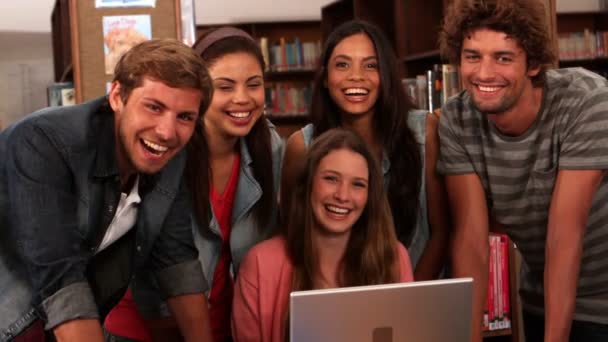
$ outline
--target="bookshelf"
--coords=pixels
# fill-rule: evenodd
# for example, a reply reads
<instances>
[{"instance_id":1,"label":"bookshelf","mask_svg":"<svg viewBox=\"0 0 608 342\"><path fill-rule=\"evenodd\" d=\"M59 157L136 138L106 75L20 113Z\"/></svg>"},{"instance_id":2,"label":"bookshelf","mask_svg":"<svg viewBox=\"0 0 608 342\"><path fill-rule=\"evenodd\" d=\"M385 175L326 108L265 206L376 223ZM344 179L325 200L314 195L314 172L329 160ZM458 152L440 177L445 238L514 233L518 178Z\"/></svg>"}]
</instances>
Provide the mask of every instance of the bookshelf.
<instances>
[{"instance_id":1,"label":"bookshelf","mask_svg":"<svg viewBox=\"0 0 608 342\"><path fill-rule=\"evenodd\" d=\"M280 135L286 137L308 123L308 110L313 81L317 67L321 46L321 22L314 21L264 22L230 24L251 34L255 39L259 41L268 64L265 74L266 88L266 116L275 124ZM206 32L222 25L197 26L197 36L201 36Z\"/></svg>"},{"instance_id":2,"label":"bookshelf","mask_svg":"<svg viewBox=\"0 0 608 342\"><path fill-rule=\"evenodd\" d=\"M593 12L590 11L586 12L565 12L556 14L556 21L558 40L559 67L575 67L580 66L599 73L606 77L608 76L608 11L601 11Z\"/></svg>"}]
</instances>

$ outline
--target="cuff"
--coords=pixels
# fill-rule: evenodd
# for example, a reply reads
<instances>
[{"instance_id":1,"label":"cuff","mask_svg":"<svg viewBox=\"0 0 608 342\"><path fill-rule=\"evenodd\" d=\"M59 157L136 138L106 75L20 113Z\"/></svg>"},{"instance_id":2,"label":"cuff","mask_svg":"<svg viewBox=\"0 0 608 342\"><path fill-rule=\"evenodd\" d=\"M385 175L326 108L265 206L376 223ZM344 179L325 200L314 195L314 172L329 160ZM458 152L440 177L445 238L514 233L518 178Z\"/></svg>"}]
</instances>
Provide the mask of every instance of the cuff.
<instances>
[{"instance_id":1,"label":"cuff","mask_svg":"<svg viewBox=\"0 0 608 342\"><path fill-rule=\"evenodd\" d=\"M43 301L42 306L47 318L47 322L45 326L45 330L50 330L63 323L75 319L85 319L99 318L98 308L95 302L93 294L87 282L78 282L69 285L61 289L54 294Z\"/></svg>"},{"instance_id":2,"label":"cuff","mask_svg":"<svg viewBox=\"0 0 608 342\"><path fill-rule=\"evenodd\" d=\"M186 294L201 293L208 290L203 272L199 260L193 260L174 265L157 271L156 274L160 291L164 294L164 298L167 298Z\"/></svg>"}]
</instances>

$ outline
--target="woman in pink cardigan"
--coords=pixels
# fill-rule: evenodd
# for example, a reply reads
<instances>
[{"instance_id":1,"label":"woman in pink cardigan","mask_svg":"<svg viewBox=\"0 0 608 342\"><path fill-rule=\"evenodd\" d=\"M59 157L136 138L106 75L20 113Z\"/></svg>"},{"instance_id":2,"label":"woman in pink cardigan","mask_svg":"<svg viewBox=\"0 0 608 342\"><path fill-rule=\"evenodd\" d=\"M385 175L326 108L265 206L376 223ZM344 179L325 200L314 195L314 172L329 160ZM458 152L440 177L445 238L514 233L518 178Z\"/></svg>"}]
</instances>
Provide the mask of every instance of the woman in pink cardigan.
<instances>
[{"instance_id":1,"label":"woman in pink cardigan","mask_svg":"<svg viewBox=\"0 0 608 342\"><path fill-rule=\"evenodd\" d=\"M233 337L235 341L285 341L288 333L288 298L291 291L404 282L413 281L410 261L406 249L397 241L394 231L390 209L384 192L382 175L378 164L366 145L355 133L339 128L330 130L317 138L307 153L306 164L292 197L287 227L279 235L252 248L243 261L235 285L232 318Z\"/></svg>"}]
</instances>

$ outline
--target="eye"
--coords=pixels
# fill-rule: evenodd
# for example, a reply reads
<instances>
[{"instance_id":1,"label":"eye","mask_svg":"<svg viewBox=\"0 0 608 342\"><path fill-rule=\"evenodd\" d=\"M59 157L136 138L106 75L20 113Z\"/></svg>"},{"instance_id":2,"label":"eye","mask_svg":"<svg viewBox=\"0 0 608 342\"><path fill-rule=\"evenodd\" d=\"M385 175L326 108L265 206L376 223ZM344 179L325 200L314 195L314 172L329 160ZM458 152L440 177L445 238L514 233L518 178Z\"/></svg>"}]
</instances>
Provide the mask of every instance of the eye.
<instances>
[{"instance_id":1,"label":"eye","mask_svg":"<svg viewBox=\"0 0 608 342\"><path fill-rule=\"evenodd\" d=\"M347 63L343 61L338 61L335 63L335 67L339 69L343 69L348 67L348 63Z\"/></svg>"},{"instance_id":2,"label":"eye","mask_svg":"<svg viewBox=\"0 0 608 342\"><path fill-rule=\"evenodd\" d=\"M329 182L334 183L338 181L338 177L333 175L327 175L323 177L323 180L325 180Z\"/></svg>"},{"instance_id":3,"label":"eye","mask_svg":"<svg viewBox=\"0 0 608 342\"><path fill-rule=\"evenodd\" d=\"M499 57L498 58L498 62L504 64L506 64L512 62L512 58L510 57L505 56L501 56Z\"/></svg>"},{"instance_id":4,"label":"eye","mask_svg":"<svg viewBox=\"0 0 608 342\"><path fill-rule=\"evenodd\" d=\"M479 60L479 56L477 55L465 55L465 60L471 62L475 62Z\"/></svg>"},{"instance_id":5,"label":"eye","mask_svg":"<svg viewBox=\"0 0 608 342\"><path fill-rule=\"evenodd\" d=\"M257 82L255 83L250 83L249 82L248 87L252 89L256 89L260 87L261 85L262 87L262 84Z\"/></svg>"},{"instance_id":6,"label":"eye","mask_svg":"<svg viewBox=\"0 0 608 342\"><path fill-rule=\"evenodd\" d=\"M196 115L192 113L182 113L178 114L178 119L184 121L190 122L195 120Z\"/></svg>"},{"instance_id":7,"label":"eye","mask_svg":"<svg viewBox=\"0 0 608 342\"><path fill-rule=\"evenodd\" d=\"M353 184L354 187L363 189L367 188L367 183L366 183L362 181L357 181L353 182Z\"/></svg>"},{"instance_id":8,"label":"eye","mask_svg":"<svg viewBox=\"0 0 608 342\"><path fill-rule=\"evenodd\" d=\"M378 63L376 62L372 62L368 63L364 66L368 69L374 70L378 69Z\"/></svg>"},{"instance_id":9,"label":"eye","mask_svg":"<svg viewBox=\"0 0 608 342\"><path fill-rule=\"evenodd\" d=\"M155 104L151 103L147 103L146 105L145 103L145 107L154 112L159 112L161 111L161 107Z\"/></svg>"},{"instance_id":10,"label":"eye","mask_svg":"<svg viewBox=\"0 0 608 342\"><path fill-rule=\"evenodd\" d=\"M216 89L220 91L231 91L233 87L228 85L219 85L215 87L217 88Z\"/></svg>"}]
</instances>

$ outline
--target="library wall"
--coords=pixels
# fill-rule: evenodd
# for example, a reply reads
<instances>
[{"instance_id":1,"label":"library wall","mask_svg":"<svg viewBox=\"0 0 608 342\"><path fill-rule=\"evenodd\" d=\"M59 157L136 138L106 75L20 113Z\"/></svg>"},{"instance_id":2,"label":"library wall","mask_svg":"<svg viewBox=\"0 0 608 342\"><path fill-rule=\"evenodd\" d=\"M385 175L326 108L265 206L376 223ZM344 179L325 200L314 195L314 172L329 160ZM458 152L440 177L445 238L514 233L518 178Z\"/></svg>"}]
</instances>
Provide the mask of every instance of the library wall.
<instances>
[{"instance_id":1,"label":"library wall","mask_svg":"<svg viewBox=\"0 0 608 342\"><path fill-rule=\"evenodd\" d=\"M0 130L13 122L34 111L47 106L46 88L53 80L53 64L50 33L12 32L0 33L0 44L3 52L0 56Z\"/></svg>"}]
</instances>

